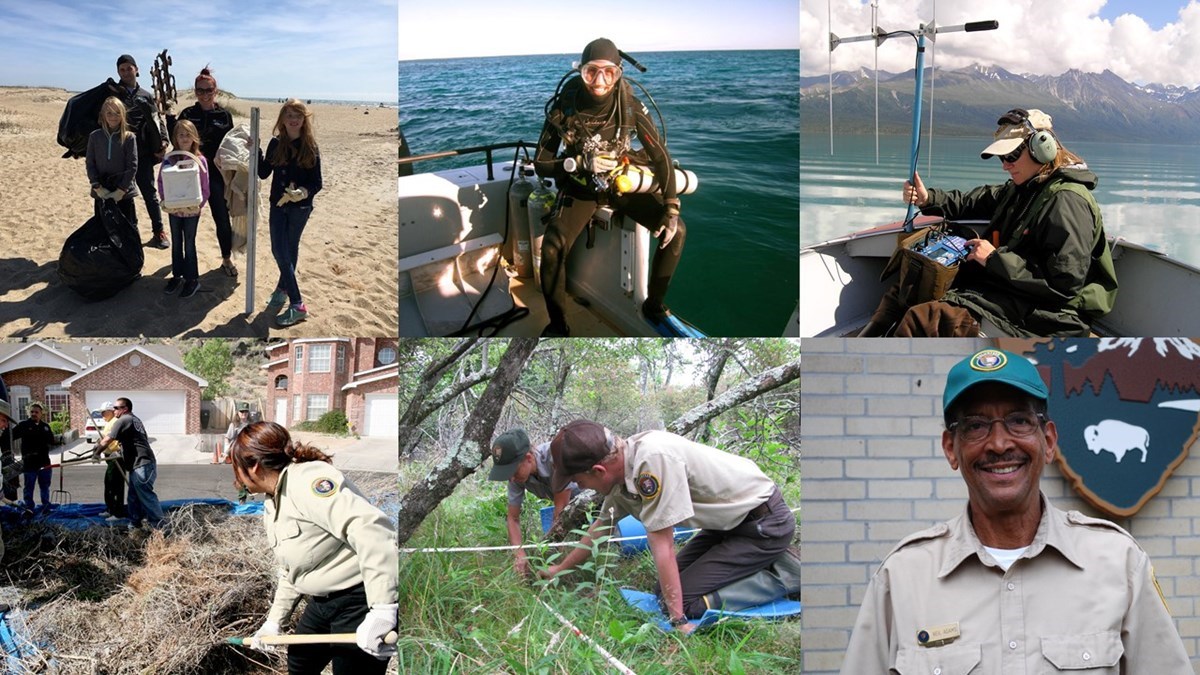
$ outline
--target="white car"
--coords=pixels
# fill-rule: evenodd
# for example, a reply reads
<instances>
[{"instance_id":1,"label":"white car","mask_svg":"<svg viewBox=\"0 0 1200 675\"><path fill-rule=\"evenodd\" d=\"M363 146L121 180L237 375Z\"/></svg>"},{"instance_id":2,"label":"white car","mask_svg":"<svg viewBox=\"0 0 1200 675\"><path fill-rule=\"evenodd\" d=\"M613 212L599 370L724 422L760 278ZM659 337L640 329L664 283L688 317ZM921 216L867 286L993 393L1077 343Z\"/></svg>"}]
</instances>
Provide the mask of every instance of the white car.
<instances>
[{"instance_id":1,"label":"white car","mask_svg":"<svg viewBox=\"0 0 1200 675\"><path fill-rule=\"evenodd\" d=\"M84 437L87 442L94 443L98 441L102 434L100 432L104 424L104 420L100 411L91 411L89 419L86 421L84 429Z\"/></svg>"}]
</instances>

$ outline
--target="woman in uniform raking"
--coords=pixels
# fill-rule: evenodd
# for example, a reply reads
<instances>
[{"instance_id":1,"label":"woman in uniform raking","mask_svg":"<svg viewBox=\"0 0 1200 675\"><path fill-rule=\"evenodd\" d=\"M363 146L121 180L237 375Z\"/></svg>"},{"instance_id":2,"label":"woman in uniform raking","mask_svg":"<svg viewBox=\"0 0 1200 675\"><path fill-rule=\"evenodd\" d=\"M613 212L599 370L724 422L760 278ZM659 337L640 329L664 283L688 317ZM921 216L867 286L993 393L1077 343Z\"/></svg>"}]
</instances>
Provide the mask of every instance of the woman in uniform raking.
<instances>
[{"instance_id":1,"label":"woman in uniform raking","mask_svg":"<svg viewBox=\"0 0 1200 675\"><path fill-rule=\"evenodd\" d=\"M235 478L252 492L267 494L264 515L267 538L278 563L277 585L267 619L254 638L277 635L303 594L309 602L295 627L295 634L357 633L357 646L320 644L288 646L288 671L291 675L320 673L332 659L334 675L384 673L395 648L384 643L385 636L397 627L398 593L397 589L398 557L394 525L383 512L370 503L352 482L330 463L330 457L315 448L293 441L284 427L272 422L256 422L240 430L230 448ZM255 649L265 649L257 638L249 643Z\"/></svg>"}]
</instances>

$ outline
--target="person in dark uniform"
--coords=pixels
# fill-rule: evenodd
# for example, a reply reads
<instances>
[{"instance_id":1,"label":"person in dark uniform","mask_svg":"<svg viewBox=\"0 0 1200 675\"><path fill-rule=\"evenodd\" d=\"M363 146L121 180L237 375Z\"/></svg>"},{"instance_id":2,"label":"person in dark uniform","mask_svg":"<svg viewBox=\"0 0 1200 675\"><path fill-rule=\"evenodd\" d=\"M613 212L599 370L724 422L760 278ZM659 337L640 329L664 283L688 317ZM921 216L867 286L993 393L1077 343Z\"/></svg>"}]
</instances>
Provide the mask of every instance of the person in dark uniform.
<instances>
[{"instance_id":1,"label":"person in dark uniform","mask_svg":"<svg viewBox=\"0 0 1200 675\"><path fill-rule=\"evenodd\" d=\"M232 260L233 234L228 204L226 200L226 186L223 175L216 163L217 152L224 137L234 126L231 113L216 102L218 88L216 79L206 65L195 78L194 91L198 102L182 110L178 115L167 114L168 137L173 138L176 120L187 120L194 124L199 133L201 149L209 168L209 206L215 226L222 259L221 269L227 276L237 277L237 269Z\"/></svg>"},{"instance_id":2,"label":"person in dark uniform","mask_svg":"<svg viewBox=\"0 0 1200 675\"><path fill-rule=\"evenodd\" d=\"M122 451L120 442L114 441L105 448L97 444L93 451L93 462L99 462L103 456L107 464L104 478L104 498L106 510L99 515L111 523L127 516L125 504L126 480L124 471L120 463ZM105 400L100 409L103 421L100 431L101 436L109 434L112 426L116 420L114 404Z\"/></svg>"},{"instance_id":3,"label":"person in dark uniform","mask_svg":"<svg viewBox=\"0 0 1200 675\"><path fill-rule=\"evenodd\" d=\"M114 410L117 419L97 444L98 450L105 451L114 440L119 442L122 448L122 466L126 473L128 481L127 508L131 529L137 529L145 519L152 529L158 529L165 517L154 488L157 472L157 462L142 421L133 412L132 402L127 398L117 398Z\"/></svg>"},{"instance_id":4,"label":"person in dark uniform","mask_svg":"<svg viewBox=\"0 0 1200 675\"><path fill-rule=\"evenodd\" d=\"M16 506L17 500L21 469L13 455L12 446L12 431L11 408L7 388L2 378L0 378L0 465L3 469L3 494L2 503L11 506Z\"/></svg>"},{"instance_id":5,"label":"person in dark uniform","mask_svg":"<svg viewBox=\"0 0 1200 675\"><path fill-rule=\"evenodd\" d=\"M653 258L647 297L641 309L644 317L651 322L661 322L669 312L663 301L682 254L686 233L675 185L673 164L644 105L634 95L628 83L622 80L621 56L615 44L604 37L591 42L583 49L579 74L567 81L548 103L546 120L538 142L534 168L540 177L553 177L560 190L543 241L540 273L549 321L543 336L569 336L564 312L566 303L566 261L577 238L602 206L624 214L651 230L660 241ZM634 193L618 195L610 186L610 177L632 156L637 164L650 165L656 177L666 177L660 193ZM640 151L633 150L631 144L635 132L643 147Z\"/></svg>"},{"instance_id":6,"label":"person in dark uniform","mask_svg":"<svg viewBox=\"0 0 1200 675\"><path fill-rule=\"evenodd\" d=\"M285 428L273 422L256 422L241 429L230 448L235 480L255 493L265 494L264 521L268 541L278 563L277 583L268 617L248 646L265 651L272 649L259 638L278 635L303 594L309 599L296 627L296 635L355 632L357 645L306 644L289 646L287 655L289 675L319 675L331 661L334 675L368 675L386 672L389 658L397 652L387 639L397 626L398 598L398 550L394 527L388 517L365 498L359 489L331 464L331 457L315 448L293 441Z\"/></svg>"},{"instance_id":7,"label":"person in dark uniform","mask_svg":"<svg viewBox=\"0 0 1200 675\"><path fill-rule=\"evenodd\" d=\"M554 502L554 521L558 520L562 510L573 497L581 491L577 484L571 483L556 491L551 489L553 470L549 442L540 444L533 449L524 429L516 428L503 433L494 440L492 448L493 467L489 475L489 481L508 481L506 527L510 546L522 546L520 517L526 492ZM514 569L521 576L528 576L530 569L524 549L518 548L515 552Z\"/></svg>"},{"instance_id":8,"label":"person in dark uniform","mask_svg":"<svg viewBox=\"0 0 1200 675\"><path fill-rule=\"evenodd\" d=\"M32 510L34 483L39 485L42 510L50 510L50 486L52 478L52 471L49 453L54 441L54 435L49 425L42 419L43 407L35 402L29 409L29 418L17 424L13 431L13 439L21 441L20 451L24 467L24 503L26 509Z\"/></svg>"},{"instance_id":9,"label":"person in dark uniform","mask_svg":"<svg viewBox=\"0 0 1200 675\"><path fill-rule=\"evenodd\" d=\"M786 554L796 528L795 518L783 500L780 489L753 461L712 448L665 431L646 431L624 439L595 422L577 419L560 430L551 443L555 489L571 481L605 495L600 517L590 527L586 536L561 562L538 572L545 579L584 563L591 555L590 544L602 531L628 514L643 522L657 571L663 607L673 625L688 633L695 627L690 620L700 618L707 609L723 607L721 590L776 563ZM674 526L703 528L677 554L674 548Z\"/></svg>"}]
</instances>

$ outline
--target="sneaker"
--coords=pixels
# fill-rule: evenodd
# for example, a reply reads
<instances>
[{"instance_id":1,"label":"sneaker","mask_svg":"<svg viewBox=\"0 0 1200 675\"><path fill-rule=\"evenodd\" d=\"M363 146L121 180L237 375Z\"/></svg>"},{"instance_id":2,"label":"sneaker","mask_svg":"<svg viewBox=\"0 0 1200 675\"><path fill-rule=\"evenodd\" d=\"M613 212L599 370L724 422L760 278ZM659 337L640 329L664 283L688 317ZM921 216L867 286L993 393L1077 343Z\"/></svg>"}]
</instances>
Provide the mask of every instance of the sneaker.
<instances>
[{"instance_id":1,"label":"sneaker","mask_svg":"<svg viewBox=\"0 0 1200 675\"><path fill-rule=\"evenodd\" d=\"M287 293L281 290L276 290L271 295L266 306L269 309L274 309L283 307L287 303L288 299Z\"/></svg>"},{"instance_id":2,"label":"sneaker","mask_svg":"<svg viewBox=\"0 0 1200 675\"><path fill-rule=\"evenodd\" d=\"M168 281L164 289L164 293L171 294L177 290L183 282L183 278L173 276Z\"/></svg>"},{"instance_id":3,"label":"sneaker","mask_svg":"<svg viewBox=\"0 0 1200 675\"><path fill-rule=\"evenodd\" d=\"M170 249L170 241L165 231L159 231L154 233L150 241L150 246L161 250Z\"/></svg>"},{"instance_id":4,"label":"sneaker","mask_svg":"<svg viewBox=\"0 0 1200 675\"><path fill-rule=\"evenodd\" d=\"M109 523L113 523L117 522L122 519L121 518L117 516L113 515L110 515L105 518L105 521Z\"/></svg>"},{"instance_id":5,"label":"sneaker","mask_svg":"<svg viewBox=\"0 0 1200 675\"><path fill-rule=\"evenodd\" d=\"M98 517L104 518L109 518L112 514L106 510L106 511L99 512Z\"/></svg>"},{"instance_id":6,"label":"sneaker","mask_svg":"<svg viewBox=\"0 0 1200 675\"><path fill-rule=\"evenodd\" d=\"M188 280L184 283L180 298L189 298L196 294L199 288L199 284L198 280Z\"/></svg>"},{"instance_id":7,"label":"sneaker","mask_svg":"<svg viewBox=\"0 0 1200 675\"><path fill-rule=\"evenodd\" d=\"M293 305L285 312L277 318L277 324L281 327L289 327L306 319L308 315L305 307L302 303L301 305Z\"/></svg>"}]
</instances>

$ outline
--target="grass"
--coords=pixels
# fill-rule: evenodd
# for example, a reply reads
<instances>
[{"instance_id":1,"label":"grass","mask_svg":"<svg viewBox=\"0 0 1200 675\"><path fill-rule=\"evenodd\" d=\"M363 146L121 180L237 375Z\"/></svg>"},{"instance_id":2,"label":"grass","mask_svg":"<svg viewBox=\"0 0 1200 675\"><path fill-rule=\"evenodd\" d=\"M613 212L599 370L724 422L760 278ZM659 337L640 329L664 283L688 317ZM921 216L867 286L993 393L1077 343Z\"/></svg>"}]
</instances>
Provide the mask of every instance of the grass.
<instances>
[{"instance_id":1,"label":"grass","mask_svg":"<svg viewBox=\"0 0 1200 675\"><path fill-rule=\"evenodd\" d=\"M728 621L689 637L663 633L620 599L619 587L652 590L657 575L649 553L625 560L597 545L587 570L550 584L524 582L513 570L510 552L424 553L400 554L400 672L443 673L533 673L541 675L616 672L595 649L569 631L537 601L545 601L632 670L640 674L693 673L797 673L799 666L800 622L775 623ZM505 485L487 482L484 471L466 479L430 516L406 547L492 546L506 544L504 517L506 508ZM522 522L528 543L539 531L537 508L548 503L527 496ZM424 467L409 465L401 470L401 489L426 473ZM798 505L798 480L785 487L785 499ZM547 549L544 554L531 554L531 560L563 554L567 549ZM798 469L789 467L770 473L798 475ZM772 475L783 486L783 475Z\"/></svg>"},{"instance_id":2,"label":"grass","mask_svg":"<svg viewBox=\"0 0 1200 675\"><path fill-rule=\"evenodd\" d=\"M21 129L20 125L10 119L6 119L10 116L14 116L18 113L9 109L0 108L0 132L20 133Z\"/></svg>"}]
</instances>

